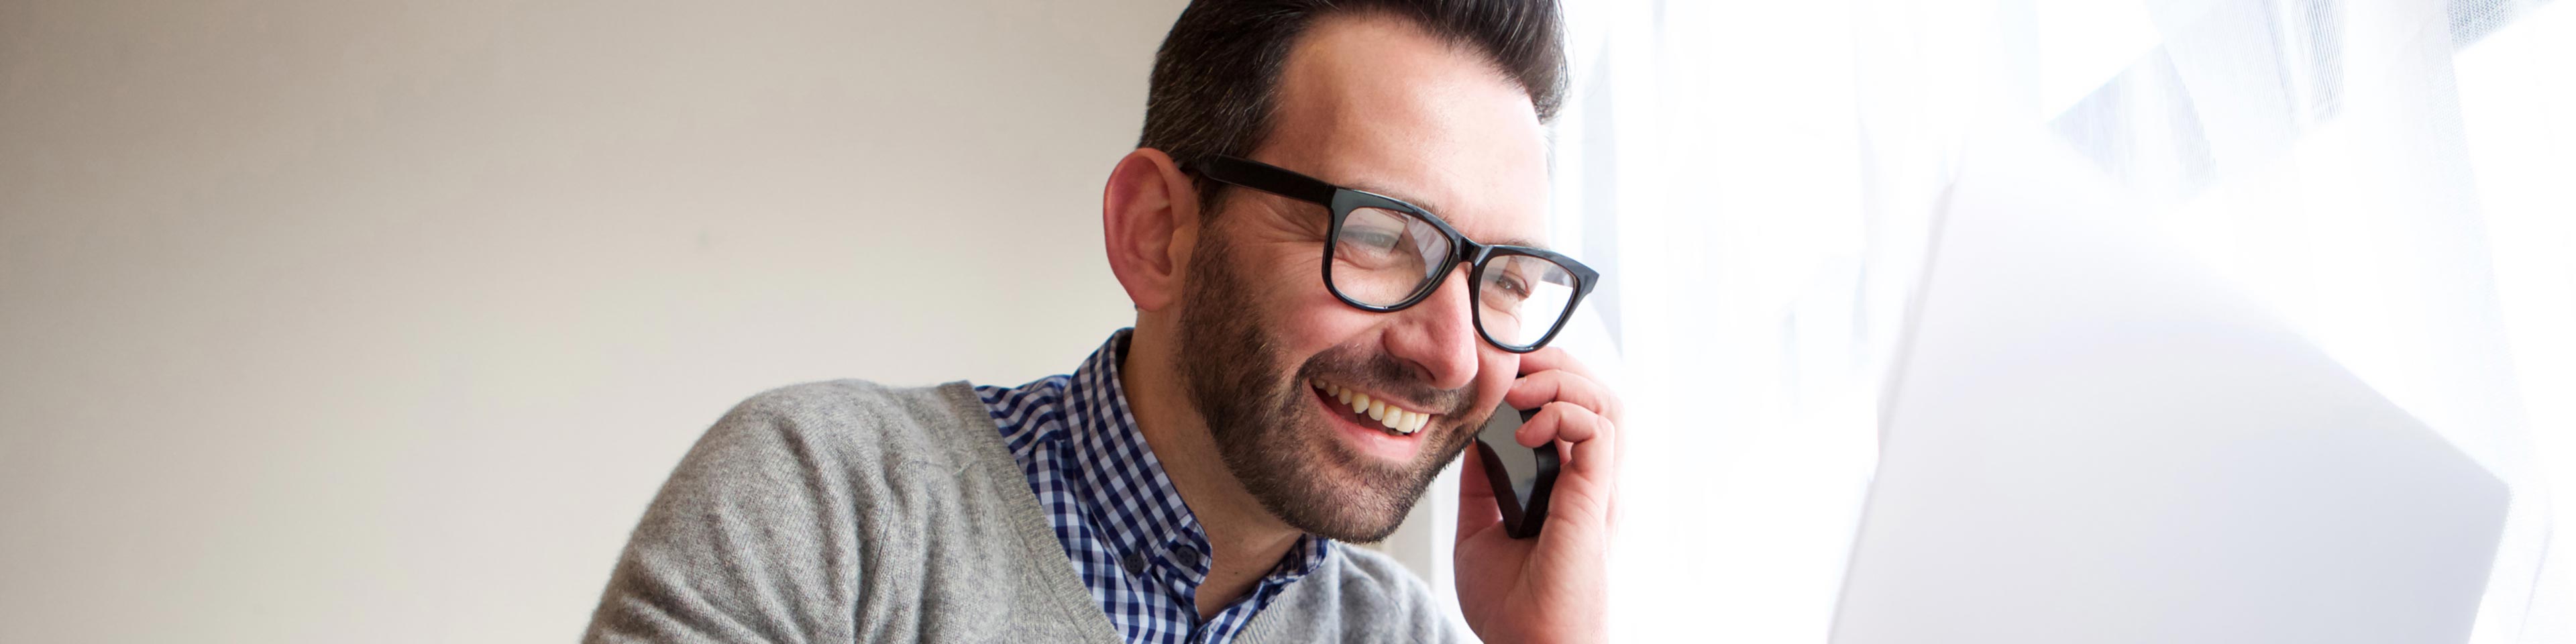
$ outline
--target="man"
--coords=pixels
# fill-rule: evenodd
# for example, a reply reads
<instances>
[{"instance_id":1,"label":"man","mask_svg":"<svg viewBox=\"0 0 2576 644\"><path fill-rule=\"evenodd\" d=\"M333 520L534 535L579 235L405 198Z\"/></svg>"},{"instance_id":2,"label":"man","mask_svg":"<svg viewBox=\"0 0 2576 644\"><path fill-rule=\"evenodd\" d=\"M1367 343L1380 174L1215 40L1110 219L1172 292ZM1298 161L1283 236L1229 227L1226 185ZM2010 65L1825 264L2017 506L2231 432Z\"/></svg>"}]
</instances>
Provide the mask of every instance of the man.
<instances>
[{"instance_id":1,"label":"man","mask_svg":"<svg viewBox=\"0 0 2576 644\"><path fill-rule=\"evenodd\" d=\"M802 385L760 394L722 419L682 462L636 531L588 631L588 641L768 641L1113 642L1446 641L1455 639L1422 582L1382 555L1337 543L1385 538L1498 404L1538 411L1516 437L1526 447L1554 442L1565 455L1550 514L1535 539L1509 538L1476 459L1466 459L1456 555L1459 606L1475 634L1490 642L1590 642L1604 639L1604 571L1618 460L1618 400L1560 350L1543 348L1595 279L1581 264L1534 247L1545 231L1545 122L1557 104L1562 64L1555 6L1546 2L1254 0L1196 2L1183 13L1157 56L1142 142L1111 171L1102 208L1109 261L1138 314L1073 373L1013 387L888 388L856 380Z\"/></svg>"}]
</instances>

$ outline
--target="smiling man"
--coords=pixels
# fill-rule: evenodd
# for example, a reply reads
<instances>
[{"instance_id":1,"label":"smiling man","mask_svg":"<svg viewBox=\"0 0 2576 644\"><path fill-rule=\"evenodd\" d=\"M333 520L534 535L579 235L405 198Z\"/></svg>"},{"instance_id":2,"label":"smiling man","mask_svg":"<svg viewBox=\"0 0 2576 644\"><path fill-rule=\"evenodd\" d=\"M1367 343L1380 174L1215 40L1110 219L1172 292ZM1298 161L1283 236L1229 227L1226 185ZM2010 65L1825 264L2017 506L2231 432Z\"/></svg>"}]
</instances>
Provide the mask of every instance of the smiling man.
<instances>
[{"instance_id":1,"label":"smiling man","mask_svg":"<svg viewBox=\"0 0 2576 644\"><path fill-rule=\"evenodd\" d=\"M1102 206L1108 261L1138 313L1072 373L1013 387L952 385L906 390L847 380L764 392L726 415L683 461L641 521L585 638L597 642L795 641L1092 642L1455 641L1423 583L1384 556L1338 543L1384 539L1498 404L1538 410L1516 438L1527 447L1554 442L1566 456L1545 528L1533 539L1510 539L1475 459L1466 459L1456 558L1460 610L1486 642L1600 642L1617 459L1619 402L1567 355L1545 346L1593 284L1593 271L1541 247L1547 191L1544 122L1557 104L1562 66L1556 8L1548 2L1251 0L1194 2L1177 21L1156 59L1142 141L1110 174Z\"/></svg>"}]
</instances>

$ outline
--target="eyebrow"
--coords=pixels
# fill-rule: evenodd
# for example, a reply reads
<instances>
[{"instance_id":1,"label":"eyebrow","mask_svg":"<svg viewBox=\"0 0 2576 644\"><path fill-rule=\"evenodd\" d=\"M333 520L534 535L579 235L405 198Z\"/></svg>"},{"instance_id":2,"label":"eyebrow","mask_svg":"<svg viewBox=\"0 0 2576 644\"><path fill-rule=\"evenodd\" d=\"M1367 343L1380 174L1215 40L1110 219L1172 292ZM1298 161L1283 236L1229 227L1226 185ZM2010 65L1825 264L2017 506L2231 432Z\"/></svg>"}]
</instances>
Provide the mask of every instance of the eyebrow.
<instances>
[{"instance_id":1,"label":"eyebrow","mask_svg":"<svg viewBox=\"0 0 2576 644\"><path fill-rule=\"evenodd\" d=\"M1368 192L1395 199L1414 206L1441 218L1443 222L1455 227L1455 222L1447 222L1448 216L1441 213L1447 212L1445 208L1430 201L1398 196L1399 191L1387 190L1374 184L1349 183L1332 185ZM1515 246L1554 251L1545 244L1528 238L1513 237L1499 240L1473 240L1488 245Z\"/></svg>"}]
</instances>

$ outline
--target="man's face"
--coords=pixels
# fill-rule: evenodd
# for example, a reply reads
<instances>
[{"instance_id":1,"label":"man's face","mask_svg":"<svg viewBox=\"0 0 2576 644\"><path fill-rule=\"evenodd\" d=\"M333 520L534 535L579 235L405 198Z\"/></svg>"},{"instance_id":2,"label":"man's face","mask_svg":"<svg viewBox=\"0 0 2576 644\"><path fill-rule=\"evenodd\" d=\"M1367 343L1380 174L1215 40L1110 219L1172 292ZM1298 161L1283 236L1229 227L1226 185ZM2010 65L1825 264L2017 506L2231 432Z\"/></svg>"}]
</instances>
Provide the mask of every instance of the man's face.
<instances>
[{"instance_id":1,"label":"man's face","mask_svg":"<svg viewBox=\"0 0 2576 644\"><path fill-rule=\"evenodd\" d=\"M1193 403L1207 421L1227 468L1275 516L1303 531L1343 540L1376 542L1392 532L1440 468L1459 453L1517 375L1518 357L1483 342L1474 331L1464 265L1447 276L1430 298L1401 312L1373 314L1334 299L1320 277L1330 214L1324 207L1251 190L1233 190L1199 238L1189 264L1178 332L1180 371ZM1369 17L1324 20L1299 41L1283 72L1270 142L1253 157L1330 182L1407 200L1440 216L1473 240L1541 239L1546 196L1544 136L1526 93L1472 51L1453 48L1399 20ZM1392 432L1335 395L1349 391L1431 416L1419 432Z\"/></svg>"}]
</instances>

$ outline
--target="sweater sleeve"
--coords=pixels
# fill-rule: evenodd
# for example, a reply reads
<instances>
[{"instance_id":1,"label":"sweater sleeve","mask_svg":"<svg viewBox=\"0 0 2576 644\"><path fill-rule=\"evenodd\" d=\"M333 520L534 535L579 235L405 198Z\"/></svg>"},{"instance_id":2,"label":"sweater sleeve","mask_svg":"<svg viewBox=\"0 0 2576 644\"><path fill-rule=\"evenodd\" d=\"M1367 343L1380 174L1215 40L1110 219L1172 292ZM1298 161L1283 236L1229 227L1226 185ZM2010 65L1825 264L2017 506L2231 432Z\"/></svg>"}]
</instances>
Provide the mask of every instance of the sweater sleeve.
<instances>
[{"instance_id":1,"label":"sweater sleeve","mask_svg":"<svg viewBox=\"0 0 2576 644\"><path fill-rule=\"evenodd\" d=\"M836 425L796 396L772 391L743 402L714 425L685 456L647 510L619 560L583 640L592 643L770 642L769 643L853 642L853 610L863 538L857 513L869 511L854 501Z\"/></svg>"}]
</instances>

